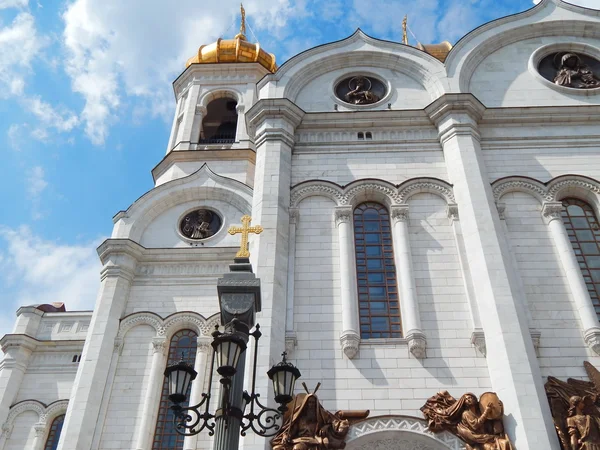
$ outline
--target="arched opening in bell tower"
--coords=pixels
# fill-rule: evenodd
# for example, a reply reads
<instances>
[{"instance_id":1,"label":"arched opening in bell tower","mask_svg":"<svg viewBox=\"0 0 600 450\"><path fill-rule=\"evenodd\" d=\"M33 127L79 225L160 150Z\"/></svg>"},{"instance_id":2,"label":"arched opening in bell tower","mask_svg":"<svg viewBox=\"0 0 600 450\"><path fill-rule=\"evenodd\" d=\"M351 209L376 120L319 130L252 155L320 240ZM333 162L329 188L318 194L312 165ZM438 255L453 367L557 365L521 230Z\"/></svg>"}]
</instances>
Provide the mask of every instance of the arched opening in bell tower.
<instances>
[{"instance_id":1,"label":"arched opening in bell tower","mask_svg":"<svg viewBox=\"0 0 600 450\"><path fill-rule=\"evenodd\" d=\"M229 144L235 142L238 117L236 107L238 102L231 98L224 97L212 100L207 106L207 111L202 123L202 127L199 142L205 144Z\"/></svg>"}]
</instances>

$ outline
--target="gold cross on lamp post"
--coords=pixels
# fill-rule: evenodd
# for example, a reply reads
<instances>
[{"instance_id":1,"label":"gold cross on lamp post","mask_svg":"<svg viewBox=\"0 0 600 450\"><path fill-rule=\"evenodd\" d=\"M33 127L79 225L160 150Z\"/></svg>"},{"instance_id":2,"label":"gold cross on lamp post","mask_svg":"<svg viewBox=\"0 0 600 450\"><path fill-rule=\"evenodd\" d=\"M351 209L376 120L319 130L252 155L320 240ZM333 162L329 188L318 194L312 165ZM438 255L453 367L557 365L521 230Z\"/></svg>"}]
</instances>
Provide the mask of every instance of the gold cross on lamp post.
<instances>
[{"instance_id":1,"label":"gold cross on lamp post","mask_svg":"<svg viewBox=\"0 0 600 450\"><path fill-rule=\"evenodd\" d=\"M250 255L248 248L248 237L250 233L259 234L263 232L263 227L259 225L254 226L250 226L252 219L249 215L244 215L241 219L242 225L241 227L237 226L231 226L227 232L232 235L241 234L242 240L241 238L240 250L237 252L236 257L249 257Z\"/></svg>"}]
</instances>

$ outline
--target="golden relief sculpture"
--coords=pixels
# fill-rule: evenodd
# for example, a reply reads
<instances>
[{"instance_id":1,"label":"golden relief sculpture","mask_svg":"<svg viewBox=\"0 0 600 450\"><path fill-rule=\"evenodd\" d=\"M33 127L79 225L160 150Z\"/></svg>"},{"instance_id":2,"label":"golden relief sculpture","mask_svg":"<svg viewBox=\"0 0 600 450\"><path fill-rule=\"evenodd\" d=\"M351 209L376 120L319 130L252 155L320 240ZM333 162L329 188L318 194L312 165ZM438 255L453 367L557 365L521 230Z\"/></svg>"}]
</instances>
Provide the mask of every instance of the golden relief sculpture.
<instances>
[{"instance_id":1,"label":"golden relief sculpture","mask_svg":"<svg viewBox=\"0 0 600 450\"><path fill-rule=\"evenodd\" d=\"M279 433L271 441L272 450L331 450L344 449L346 445L345 440L347 436L351 422L365 418L369 415L369 411L339 411L334 414L326 410L321 404L315 394L321 384L319 384L313 393L309 393L305 384L303 384L307 394L299 394L294 399L284 418L284 423Z\"/></svg>"},{"instance_id":2,"label":"golden relief sculpture","mask_svg":"<svg viewBox=\"0 0 600 450\"><path fill-rule=\"evenodd\" d=\"M449 431L463 440L466 444L467 450L513 450L513 446L505 432L502 419L504 414L503 405L495 393L489 392L482 394L478 402L476 395L469 393L465 394L457 400L446 391L441 391L429 399L421 409L428 422L429 429L434 432Z\"/></svg>"},{"instance_id":3,"label":"golden relief sculpture","mask_svg":"<svg viewBox=\"0 0 600 450\"><path fill-rule=\"evenodd\" d=\"M557 433L563 450L600 450L600 372L589 362L585 361L584 366L591 381L585 381L569 378L566 382L553 377L549 377L545 387Z\"/></svg>"}]
</instances>

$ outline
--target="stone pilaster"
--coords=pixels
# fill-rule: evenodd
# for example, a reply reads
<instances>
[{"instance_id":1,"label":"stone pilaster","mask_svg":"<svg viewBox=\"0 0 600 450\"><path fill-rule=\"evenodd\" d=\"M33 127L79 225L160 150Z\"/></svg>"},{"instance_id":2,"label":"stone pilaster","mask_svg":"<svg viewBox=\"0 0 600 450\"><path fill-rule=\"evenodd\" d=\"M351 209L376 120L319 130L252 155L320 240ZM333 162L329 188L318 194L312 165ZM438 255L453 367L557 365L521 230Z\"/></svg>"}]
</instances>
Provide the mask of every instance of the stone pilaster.
<instances>
[{"instance_id":1,"label":"stone pilaster","mask_svg":"<svg viewBox=\"0 0 600 450\"><path fill-rule=\"evenodd\" d=\"M10 334L4 336L0 341L0 345L5 356L0 365L0 424L5 424L8 417L10 407L13 405L17 396L25 373L29 364L32 354L36 347L37 341L29 336L21 334Z\"/></svg>"},{"instance_id":2,"label":"stone pilaster","mask_svg":"<svg viewBox=\"0 0 600 450\"><path fill-rule=\"evenodd\" d=\"M296 239L296 230L299 219L299 208L290 208L289 227L289 236L288 269L287 287L286 336L286 345L285 349L290 357L296 346L297 342L294 325L294 300L295 278Z\"/></svg>"},{"instance_id":3,"label":"stone pilaster","mask_svg":"<svg viewBox=\"0 0 600 450\"><path fill-rule=\"evenodd\" d=\"M409 351L417 358L422 359L426 357L426 339L425 335L422 331L421 326L417 295L414 278L412 258L408 225L409 211L409 205L393 205L391 208L391 216L394 246L394 255L396 268L400 289L400 303L402 320L404 335L408 342Z\"/></svg>"},{"instance_id":4,"label":"stone pilaster","mask_svg":"<svg viewBox=\"0 0 600 450\"><path fill-rule=\"evenodd\" d=\"M202 121L202 109L198 110L196 107L200 89L199 85L194 84L190 88L184 106L183 116L178 131L178 135L174 144L175 150L188 150L192 149L192 144L198 142L200 129ZM198 135L194 135L197 129Z\"/></svg>"},{"instance_id":5,"label":"stone pilaster","mask_svg":"<svg viewBox=\"0 0 600 450\"><path fill-rule=\"evenodd\" d=\"M552 236L572 294L576 307L577 312L582 324L584 341L596 354L600 354L600 325L586 284L567 232L563 222L562 215L563 206L561 202L545 202L542 209L542 216L549 228Z\"/></svg>"},{"instance_id":6,"label":"stone pilaster","mask_svg":"<svg viewBox=\"0 0 600 450\"><path fill-rule=\"evenodd\" d=\"M135 450L150 450L157 417L157 405L159 404L162 384L167 361L166 358L166 351L168 343L164 336L154 337L152 341L153 353L150 369L150 375L146 391L140 424L138 426Z\"/></svg>"},{"instance_id":7,"label":"stone pilaster","mask_svg":"<svg viewBox=\"0 0 600 450\"><path fill-rule=\"evenodd\" d=\"M82 357L71 393L70 401L57 450L90 450L95 430L98 422L105 389L108 378L120 320L125 308L138 259L141 255L143 248L130 240L118 239L108 239L97 249L103 265L101 272L101 283Z\"/></svg>"},{"instance_id":8,"label":"stone pilaster","mask_svg":"<svg viewBox=\"0 0 600 450\"><path fill-rule=\"evenodd\" d=\"M448 171L457 202L469 266L486 342L487 362L492 388L504 402L505 413L513 418L507 425L507 431L519 450L535 450L539 449L558 450L559 446L543 386L543 382L529 330L523 298L519 298L506 239L503 233L481 150L478 121L486 108L471 94L445 94L425 109L438 129Z\"/></svg>"},{"instance_id":9,"label":"stone pilaster","mask_svg":"<svg viewBox=\"0 0 600 450\"><path fill-rule=\"evenodd\" d=\"M302 120L304 112L287 99L271 99L258 101L246 114L248 134L254 142L256 153L255 179L252 211L253 223L261 225L264 230L260 235L252 237L250 247L252 264L261 280L262 292L262 310L257 317L263 336L258 354L257 377L257 390L271 405L273 393L271 384L265 374L272 364L279 361L285 345L285 332L289 242L288 238L291 173L291 160L295 130ZM264 438L249 436L244 441L244 448L258 449L264 447Z\"/></svg>"}]
</instances>

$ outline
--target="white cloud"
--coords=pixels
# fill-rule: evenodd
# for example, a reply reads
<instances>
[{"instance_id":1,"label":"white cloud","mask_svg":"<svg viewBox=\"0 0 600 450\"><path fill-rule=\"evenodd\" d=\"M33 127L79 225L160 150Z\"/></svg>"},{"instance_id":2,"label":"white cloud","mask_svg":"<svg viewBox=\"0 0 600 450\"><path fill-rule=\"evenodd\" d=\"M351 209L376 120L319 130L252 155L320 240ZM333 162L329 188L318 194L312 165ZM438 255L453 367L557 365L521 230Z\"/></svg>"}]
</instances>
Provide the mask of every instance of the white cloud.
<instances>
[{"instance_id":1,"label":"white cloud","mask_svg":"<svg viewBox=\"0 0 600 450\"><path fill-rule=\"evenodd\" d=\"M45 179L45 173L44 169L40 166L33 166L28 172L26 182L27 180L28 192L31 197L39 197L48 185L47 181Z\"/></svg>"},{"instance_id":2,"label":"white cloud","mask_svg":"<svg viewBox=\"0 0 600 450\"><path fill-rule=\"evenodd\" d=\"M0 10L2 9L15 8L26 8L28 5L29 1L27 0L0 0Z\"/></svg>"},{"instance_id":3,"label":"white cloud","mask_svg":"<svg viewBox=\"0 0 600 450\"><path fill-rule=\"evenodd\" d=\"M33 16L28 12L19 12L10 25L3 27L0 26L0 96L5 98L11 95L22 95L25 84L24 76L30 71L32 62L46 43L44 39L38 35Z\"/></svg>"},{"instance_id":4,"label":"white cloud","mask_svg":"<svg viewBox=\"0 0 600 450\"><path fill-rule=\"evenodd\" d=\"M100 241L92 242L80 245L67 245L45 240L33 233L30 228L23 226L16 229L8 228L0 228L0 238L6 242L6 250L0 253L0 281L3 286L3 291L0 295L5 313L0 319L0 336L11 331L8 326L14 322L14 313L19 306L25 305L58 302L64 302L68 310L88 310L93 308L99 285L99 273L101 266L95 250Z\"/></svg>"},{"instance_id":5,"label":"white cloud","mask_svg":"<svg viewBox=\"0 0 600 450\"><path fill-rule=\"evenodd\" d=\"M81 118L85 123L86 134L96 144L102 144L107 137L110 124L119 116L124 96L140 96L156 114L169 114L174 104L170 83L185 67L185 61L195 53L200 45L212 42L234 21L239 8L239 0L223 0L219 2L199 2L195 0L181 0L175 3L156 0L75 0L68 5L63 17L65 24L63 39L67 54L66 68L72 82L72 89L83 96L85 103ZM248 0L245 5L247 16L258 35L265 30L275 35L299 7L286 0ZM236 33L236 25L225 33L232 36Z\"/></svg>"}]
</instances>

